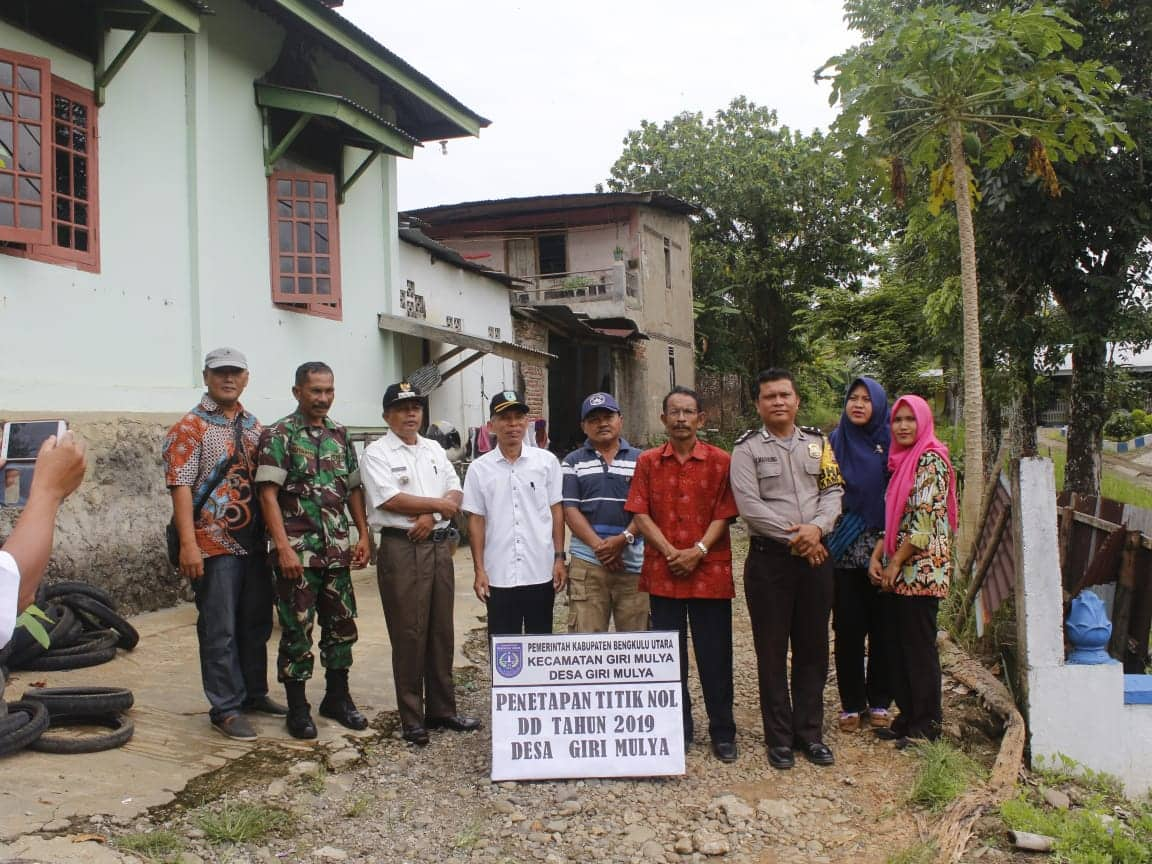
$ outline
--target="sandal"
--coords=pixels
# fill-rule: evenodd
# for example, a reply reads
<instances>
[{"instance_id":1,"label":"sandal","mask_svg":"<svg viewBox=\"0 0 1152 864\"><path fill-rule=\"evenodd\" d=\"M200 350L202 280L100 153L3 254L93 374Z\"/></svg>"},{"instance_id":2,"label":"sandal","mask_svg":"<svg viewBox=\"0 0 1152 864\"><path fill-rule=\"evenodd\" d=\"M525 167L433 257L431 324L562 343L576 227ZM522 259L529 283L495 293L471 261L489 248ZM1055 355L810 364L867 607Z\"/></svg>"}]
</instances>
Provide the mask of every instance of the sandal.
<instances>
[{"instance_id":1,"label":"sandal","mask_svg":"<svg viewBox=\"0 0 1152 864\"><path fill-rule=\"evenodd\" d=\"M859 712L844 712L839 715L838 722L839 729L844 732L854 732L859 730L861 725L861 717Z\"/></svg>"},{"instance_id":2,"label":"sandal","mask_svg":"<svg viewBox=\"0 0 1152 864\"><path fill-rule=\"evenodd\" d=\"M868 712L868 720L871 726L875 728L886 728L890 727L893 718L889 711L883 708L871 708Z\"/></svg>"}]
</instances>

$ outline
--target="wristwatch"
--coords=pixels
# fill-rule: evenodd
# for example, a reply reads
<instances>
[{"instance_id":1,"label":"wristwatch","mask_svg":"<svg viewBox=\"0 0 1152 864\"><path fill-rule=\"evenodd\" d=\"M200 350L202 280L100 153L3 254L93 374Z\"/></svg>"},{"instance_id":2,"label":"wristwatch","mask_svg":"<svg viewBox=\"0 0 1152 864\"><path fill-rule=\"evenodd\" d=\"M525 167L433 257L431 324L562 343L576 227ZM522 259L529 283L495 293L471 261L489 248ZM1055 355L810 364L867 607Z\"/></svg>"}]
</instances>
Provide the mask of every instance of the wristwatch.
<instances>
[{"instance_id":1,"label":"wristwatch","mask_svg":"<svg viewBox=\"0 0 1152 864\"><path fill-rule=\"evenodd\" d=\"M554 554L554 560L561 561L566 561L566 553L563 551L555 551Z\"/></svg>"},{"instance_id":2,"label":"wristwatch","mask_svg":"<svg viewBox=\"0 0 1152 864\"><path fill-rule=\"evenodd\" d=\"M625 539L627 544L634 545L637 539L635 535L628 530L626 528L622 533L622 535Z\"/></svg>"},{"instance_id":3,"label":"wristwatch","mask_svg":"<svg viewBox=\"0 0 1152 864\"><path fill-rule=\"evenodd\" d=\"M697 541L694 546L706 556L709 551L708 547L702 541Z\"/></svg>"}]
</instances>

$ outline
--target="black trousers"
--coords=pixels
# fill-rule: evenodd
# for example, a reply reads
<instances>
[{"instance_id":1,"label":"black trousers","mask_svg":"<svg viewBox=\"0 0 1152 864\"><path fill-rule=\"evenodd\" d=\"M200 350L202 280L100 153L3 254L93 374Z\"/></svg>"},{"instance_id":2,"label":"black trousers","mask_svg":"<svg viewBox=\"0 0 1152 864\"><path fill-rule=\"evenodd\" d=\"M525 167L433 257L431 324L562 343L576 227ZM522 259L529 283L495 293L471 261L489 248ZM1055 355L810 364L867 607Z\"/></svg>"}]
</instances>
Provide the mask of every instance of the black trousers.
<instances>
[{"instance_id":1,"label":"black trousers","mask_svg":"<svg viewBox=\"0 0 1152 864\"><path fill-rule=\"evenodd\" d=\"M761 711L767 747L788 747L797 742L822 742L823 712L823 692L828 670L828 624L832 601L833 568L831 561L812 568L804 558L792 555L787 545L762 539L754 541L745 564L745 590L757 658ZM791 690L789 694L788 661L789 643L791 647Z\"/></svg>"},{"instance_id":2,"label":"black trousers","mask_svg":"<svg viewBox=\"0 0 1152 864\"><path fill-rule=\"evenodd\" d=\"M553 608L555 592L551 578L546 582L533 585L506 588L490 587L490 594L487 605L488 631L490 637L497 635L538 634L551 634L553 630Z\"/></svg>"},{"instance_id":3,"label":"black trousers","mask_svg":"<svg viewBox=\"0 0 1152 864\"><path fill-rule=\"evenodd\" d=\"M891 726L897 734L934 740L939 736L942 719L942 704L941 672L936 641L939 599L934 597L912 597L896 595L891 599L893 659L893 692L900 714Z\"/></svg>"},{"instance_id":4,"label":"black trousers","mask_svg":"<svg viewBox=\"0 0 1152 864\"><path fill-rule=\"evenodd\" d=\"M678 631L681 667L684 737L686 743L692 740L694 727L687 683L688 671L687 639L690 627L694 651L709 722L709 735L714 742L730 742L735 740L732 629L732 605L729 599L681 599L650 595L652 630Z\"/></svg>"},{"instance_id":5,"label":"black trousers","mask_svg":"<svg viewBox=\"0 0 1152 864\"><path fill-rule=\"evenodd\" d=\"M865 568L837 569L834 573L833 627L835 634L835 661L841 706L844 712L861 712L869 708L888 708L892 700L890 679L891 649L888 633L891 615L885 613L885 607L895 600L892 595L881 591L872 584Z\"/></svg>"}]
</instances>

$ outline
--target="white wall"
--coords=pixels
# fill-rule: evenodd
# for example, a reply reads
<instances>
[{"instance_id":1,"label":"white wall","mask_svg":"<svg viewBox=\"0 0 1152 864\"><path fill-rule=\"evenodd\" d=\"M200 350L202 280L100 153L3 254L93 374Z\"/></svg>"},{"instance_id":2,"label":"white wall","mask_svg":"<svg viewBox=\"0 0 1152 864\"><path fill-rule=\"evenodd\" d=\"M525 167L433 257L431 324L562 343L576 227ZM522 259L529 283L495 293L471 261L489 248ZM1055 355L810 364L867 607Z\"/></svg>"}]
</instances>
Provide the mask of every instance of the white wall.
<instances>
[{"instance_id":1,"label":"white wall","mask_svg":"<svg viewBox=\"0 0 1152 864\"><path fill-rule=\"evenodd\" d=\"M178 412L193 404L202 390L200 372L205 351L228 344L246 352L253 371L244 404L268 421L292 409L292 370L305 360L324 360L334 368L338 393L333 416L348 425L380 426L379 398L397 367L391 336L377 329L376 315L388 309L388 288L396 273L395 159L381 157L358 181L339 210L343 321L334 321L275 308L270 299L269 224L260 112L254 101L253 82L275 62L282 36L279 26L243 3L223 0L197 37L150 34L110 84L106 105L99 109L101 273L95 274L0 254L0 344L5 345L5 362L0 370L0 403L9 410L60 413L91 411ZM0 44L51 59L55 73L90 86L91 65L0 22ZM345 169L352 171L366 153L346 149ZM127 37L115 30L108 40L111 55ZM341 79L351 74L347 67L329 64Z\"/></svg>"},{"instance_id":2,"label":"white wall","mask_svg":"<svg viewBox=\"0 0 1152 864\"><path fill-rule=\"evenodd\" d=\"M508 292L505 286L500 282L434 258L424 248L402 241L399 250L400 275L391 305L397 315L403 314L398 302L399 294L409 279L415 283L415 291L425 298L427 323L443 327L446 314L461 318L461 332L489 339L488 327L500 327L501 340L514 342ZM481 426L487 421L489 402L494 393L515 386L515 362L488 354L447 380L431 394L429 402L430 421L447 420L463 432L470 426ZM430 349L433 358L445 353L455 346L432 342ZM444 363L449 368L471 352L467 351ZM415 368L403 368L402 374L410 374Z\"/></svg>"},{"instance_id":3,"label":"white wall","mask_svg":"<svg viewBox=\"0 0 1152 864\"><path fill-rule=\"evenodd\" d=\"M1019 483L1014 485L1014 505L1024 515L1015 546L1020 551L1019 580L1016 593L1018 626L1026 681L1026 704L1032 759L1052 762L1062 754L1093 770L1107 772L1121 779L1129 796L1142 796L1152 788L1152 705L1124 705L1124 667L1119 663L1100 665L1076 665L1064 663L1061 580L1054 473L1049 459L1021 459Z\"/></svg>"}]
</instances>

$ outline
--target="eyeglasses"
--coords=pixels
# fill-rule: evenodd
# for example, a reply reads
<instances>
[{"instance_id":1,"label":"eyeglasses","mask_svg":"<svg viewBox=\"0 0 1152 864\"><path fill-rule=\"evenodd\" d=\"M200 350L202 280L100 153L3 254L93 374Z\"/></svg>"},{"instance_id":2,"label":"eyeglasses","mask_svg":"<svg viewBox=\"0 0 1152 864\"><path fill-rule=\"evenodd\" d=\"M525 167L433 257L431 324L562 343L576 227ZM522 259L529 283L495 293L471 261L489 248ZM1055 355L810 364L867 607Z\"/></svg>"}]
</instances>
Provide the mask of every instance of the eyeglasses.
<instances>
[{"instance_id":1,"label":"eyeglasses","mask_svg":"<svg viewBox=\"0 0 1152 864\"><path fill-rule=\"evenodd\" d=\"M678 409L670 409L665 412L666 416L672 418L687 418L695 416L699 413L697 409L676 408Z\"/></svg>"}]
</instances>

